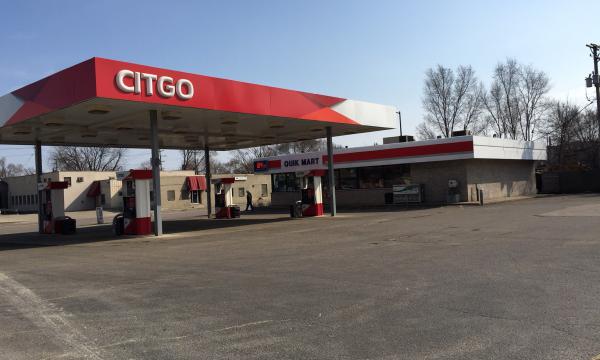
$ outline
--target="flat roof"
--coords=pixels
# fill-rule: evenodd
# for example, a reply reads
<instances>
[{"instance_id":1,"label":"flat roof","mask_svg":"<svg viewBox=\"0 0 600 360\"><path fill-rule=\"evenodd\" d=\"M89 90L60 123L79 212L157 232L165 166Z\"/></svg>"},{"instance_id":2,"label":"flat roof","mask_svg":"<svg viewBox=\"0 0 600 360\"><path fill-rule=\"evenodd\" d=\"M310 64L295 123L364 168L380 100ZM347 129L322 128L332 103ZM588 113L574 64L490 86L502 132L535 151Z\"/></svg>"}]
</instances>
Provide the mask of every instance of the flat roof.
<instances>
[{"instance_id":1,"label":"flat roof","mask_svg":"<svg viewBox=\"0 0 600 360\"><path fill-rule=\"evenodd\" d=\"M158 111L160 147L173 149L202 148L207 144L213 150L226 150L325 137L325 127L331 126L334 136L360 133L394 128L397 121L394 107L336 97L242 82L94 57L0 97L0 144L35 144L38 140L44 145L69 145L150 148L150 131L149 110Z\"/></svg>"},{"instance_id":2,"label":"flat roof","mask_svg":"<svg viewBox=\"0 0 600 360\"><path fill-rule=\"evenodd\" d=\"M352 148L334 149L334 168L343 168L416 163L469 159L529 160L546 160L546 143L540 142L524 141L476 136L462 136L457 137L398 143ZM255 173L279 173L309 171L327 168L327 152L312 152L261 158L255 159L254 164Z\"/></svg>"}]
</instances>

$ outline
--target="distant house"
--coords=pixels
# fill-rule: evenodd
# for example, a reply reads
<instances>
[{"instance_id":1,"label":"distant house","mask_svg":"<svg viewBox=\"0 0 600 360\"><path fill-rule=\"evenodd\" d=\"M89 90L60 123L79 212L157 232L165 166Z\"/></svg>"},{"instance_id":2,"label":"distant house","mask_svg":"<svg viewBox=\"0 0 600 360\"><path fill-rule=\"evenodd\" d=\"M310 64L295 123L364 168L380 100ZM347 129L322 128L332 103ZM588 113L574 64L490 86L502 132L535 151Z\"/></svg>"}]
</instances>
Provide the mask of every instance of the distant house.
<instances>
[{"instance_id":1,"label":"distant house","mask_svg":"<svg viewBox=\"0 0 600 360\"><path fill-rule=\"evenodd\" d=\"M65 211L70 212L77 211L92 210L99 206L108 209L120 210L122 206L122 182L116 179L116 172L73 172L57 171L43 174L42 181L67 181L70 185L64 192ZM193 179L199 177L205 178L203 175L197 175L192 171L163 171L161 175L161 196L163 209L178 209L205 208L207 201L206 187L200 188ZM7 209L22 212L36 212L38 208L38 195L35 175L24 175L26 176L8 177L0 181L0 209ZM232 189L234 202L245 205L246 197L245 192L250 190L257 206L268 206L271 202L271 181L269 175L239 174L228 174L224 175L213 175L213 178L236 176L245 180L236 181Z\"/></svg>"}]
</instances>

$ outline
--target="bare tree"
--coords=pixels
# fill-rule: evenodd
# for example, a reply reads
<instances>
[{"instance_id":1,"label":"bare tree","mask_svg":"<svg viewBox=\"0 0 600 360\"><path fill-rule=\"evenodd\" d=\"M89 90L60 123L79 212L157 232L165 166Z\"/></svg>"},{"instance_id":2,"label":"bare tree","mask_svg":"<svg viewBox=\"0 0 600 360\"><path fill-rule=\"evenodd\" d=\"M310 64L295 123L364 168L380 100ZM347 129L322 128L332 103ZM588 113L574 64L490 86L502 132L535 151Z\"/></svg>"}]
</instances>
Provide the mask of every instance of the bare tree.
<instances>
[{"instance_id":1,"label":"bare tree","mask_svg":"<svg viewBox=\"0 0 600 360\"><path fill-rule=\"evenodd\" d=\"M596 113L592 110L587 110L583 111L580 120L574 130L575 137L579 142L591 144L598 143L599 139L598 126L597 122Z\"/></svg>"},{"instance_id":2,"label":"bare tree","mask_svg":"<svg viewBox=\"0 0 600 360\"><path fill-rule=\"evenodd\" d=\"M453 132L456 128L469 129L479 118L483 97L481 87L471 66L459 66L456 71L456 76L452 69L439 65L434 69L428 69L426 73L423 102L423 106L426 113L424 121L426 125L419 130L428 133L435 129L440 132L443 137L451 137Z\"/></svg>"},{"instance_id":3,"label":"bare tree","mask_svg":"<svg viewBox=\"0 0 600 360\"><path fill-rule=\"evenodd\" d=\"M575 138L574 133L575 124L579 121L580 114L580 110L574 105L568 102L556 101L551 106L548 115L548 135L552 144L554 144L557 148L557 152L556 152L558 164L565 164L566 160L566 157Z\"/></svg>"},{"instance_id":4,"label":"bare tree","mask_svg":"<svg viewBox=\"0 0 600 360\"><path fill-rule=\"evenodd\" d=\"M233 150L231 159L227 162L226 167L228 168L228 172L237 173L253 173L254 169L254 160L258 158L278 155L277 146L274 145L262 146L245 149Z\"/></svg>"},{"instance_id":5,"label":"bare tree","mask_svg":"<svg viewBox=\"0 0 600 360\"><path fill-rule=\"evenodd\" d=\"M550 89L548 76L542 71L537 70L530 66L526 66L521 68L520 76L521 80L519 88L519 97L521 98L522 110L521 123L520 121L522 138L527 141L531 141L535 132L540 125L543 118L543 113L547 108L547 104L543 99Z\"/></svg>"},{"instance_id":6,"label":"bare tree","mask_svg":"<svg viewBox=\"0 0 600 360\"><path fill-rule=\"evenodd\" d=\"M20 164L8 163L5 157L0 157L0 178L10 177L15 176L29 175L35 173L34 169L26 168L24 165Z\"/></svg>"},{"instance_id":7,"label":"bare tree","mask_svg":"<svg viewBox=\"0 0 600 360\"><path fill-rule=\"evenodd\" d=\"M463 130L470 130L475 134L481 134L486 132L488 125L485 119L482 115L484 105L485 93L484 87L482 83L476 83L466 95L460 124Z\"/></svg>"},{"instance_id":8,"label":"bare tree","mask_svg":"<svg viewBox=\"0 0 600 360\"><path fill-rule=\"evenodd\" d=\"M142 169L147 170L151 170L152 166L151 155L149 156L151 157L143 161L139 164L139 168ZM164 166L165 162L164 157L165 159L164 153L165 149L160 149L159 152L159 167L160 171L161 171L165 170Z\"/></svg>"},{"instance_id":9,"label":"bare tree","mask_svg":"<svg viewBox=\"0 0 600 360\"><path fill-rule=\"evenodd\" d=\"M423 122L416 126L416 134L419 140L425 140L434 139L436 138L435 131L429 127L427 123Z\"/></svg>"},{"instance_id":10,"label":"bare tree","mask_svg":"<svg viewBox=\"0 0 600 360\"><path fill-rule=\"evenodd\" d=\"M200 150L182 149L184 150L180 150L180 154L182 158L181 169L184 170L193 170L199 173L200 169L204 169L204 151Z\"/></svg>"},{"instance_id":11,"label":"bare tree","mask_svg":"<svg viewBox=\"0 0 600 360\"><path fill-rule=\"evenodd\" d=\"M194 170L198 174L206 172L205 161L205 154L204 150L192 150L186 149L180 151L182 157L181 170ZM211 173L220 173L220 171L223 171L223 166L217 158L217 151L210 151L209 155L210 159Z\"/></svg>"},{"instance_id":12,"label":"bare tree","mask_svg":"<svg viewBox=\"0 0 600 360\"><path fill-rule=\"evenodd\" d=\"M582 107L578 107L566 101L553 101L548 108L546 119L546 127L542 133L548 138L551 145L549 148L549 163L562 169L573 167L600 167L600 142L595 113L587 108L594 102L591 102Z\"/></svg>"},{"instance_id":13,"label":"bare tree","mask_svg":"<svg viewBox=\"0 0 600 360\"><path fill-rule=\"evenodd\" d=\"M126 153L124 149L117 148L87 147L60 146L54 148L50 153L50 161L54 170L71 171L114 171L122 169L122 163Z\"/></svg>"},{"instance_id":14,"label":"bare tree","mask_svg":"<svg viewBox=\"0 0 600 360\"><path fill-rule=\"evenodd\" d=\"M500 63L495 67L493 81L488 94L484 97L484 102L489 118L489 122L499 136L514 139L532 140L534 132L542 126L541 121L545 120L544 112L547 107L545 97L550 88L549 79L545 73L530 66L522 66L514 59L507 59L505 63Z\"/></svg>"}]
</instances>

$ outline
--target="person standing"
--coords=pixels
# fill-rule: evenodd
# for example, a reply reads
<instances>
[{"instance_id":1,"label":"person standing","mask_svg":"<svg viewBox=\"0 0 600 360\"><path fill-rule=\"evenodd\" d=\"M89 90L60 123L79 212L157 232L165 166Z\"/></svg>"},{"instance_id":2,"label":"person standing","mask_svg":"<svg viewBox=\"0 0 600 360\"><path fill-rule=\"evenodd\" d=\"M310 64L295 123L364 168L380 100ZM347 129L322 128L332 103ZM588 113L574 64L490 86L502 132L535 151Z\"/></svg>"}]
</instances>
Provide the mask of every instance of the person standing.
<instances>
[{"instance_id":1,"label":"person standing","mask_svg":"<svg viewBox=\"0 0 600 360\"><path fill-rule=\"evenodd\" d=\"M245 211L248 211L249 207L252 212L254 209L252 202L252 195L250 191L246 191L246 195L247 203Z\"/></svg>"}]
</instances>

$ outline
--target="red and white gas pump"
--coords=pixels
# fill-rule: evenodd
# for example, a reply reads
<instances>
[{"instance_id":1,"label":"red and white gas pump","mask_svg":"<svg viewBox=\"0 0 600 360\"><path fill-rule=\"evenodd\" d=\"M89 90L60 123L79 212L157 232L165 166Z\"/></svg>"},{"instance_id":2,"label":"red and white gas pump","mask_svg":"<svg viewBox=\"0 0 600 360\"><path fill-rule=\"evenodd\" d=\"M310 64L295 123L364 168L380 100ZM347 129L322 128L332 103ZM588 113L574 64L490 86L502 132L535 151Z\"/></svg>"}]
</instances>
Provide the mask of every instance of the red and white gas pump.
<instances>
[{"instance_id":1,"label":"red and white gas pump","mask_svg":"<svg viewBox=\"0 0 600 360\"><path fill-rule=\"evenodd\" d=\"M235 178L231 177L232 178L223 178L213 179L212 182L215 188L215 218L220 219L228 219L240 217L240 211L239 207L233 204L233 198L232 185L235 181Z\"/></svg>"},{"instance_id":2,"label":"red and white gas pump","mask_svg":"<svg viewBox=\"0 0 600 360\"><path fill-rule=\"evenodd\" d=\"M49 234L58 233L66 234L75 232L75 220L65 216L64 209L64 190L69 186L68 182L48 182L40 185L41 189L42 216L43 224L43 233Z\"/></svg>"},{"instance_id":3,"label":"red and white gas pump","mask_svg":"<svg viewBox=\"0 0 600 360\"><path fill-rule=\"evenodd\" d=\"M152 170L130 170L130 171L119 173L117 178L121 178L123 183L123 233L129 235L146 235L152 233L151 218L151 204L150 193L152 174Z\"/></svg>"},{"instance_id":4,"label":"red and white gas pump","mask_svg":"<svg viewBox=\"0 0 600 360\"><path fill-rule=\"evenodd\" d=\"M302 210L302 216L322 216L324 213L323 207L322 186L321 178L325 175L326 171L324 170L313 170L302 174L301 182Z\"/></svg>"}]
</instances>

